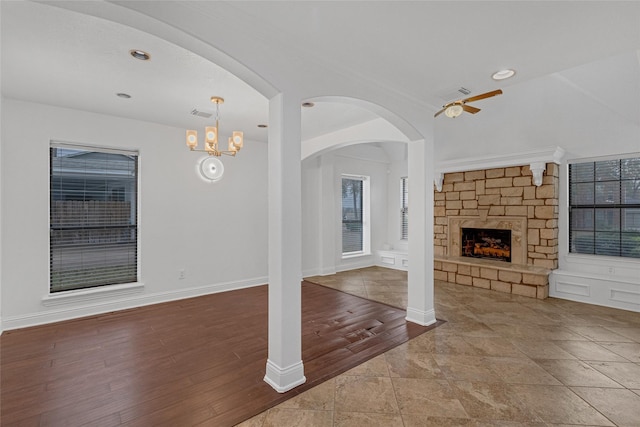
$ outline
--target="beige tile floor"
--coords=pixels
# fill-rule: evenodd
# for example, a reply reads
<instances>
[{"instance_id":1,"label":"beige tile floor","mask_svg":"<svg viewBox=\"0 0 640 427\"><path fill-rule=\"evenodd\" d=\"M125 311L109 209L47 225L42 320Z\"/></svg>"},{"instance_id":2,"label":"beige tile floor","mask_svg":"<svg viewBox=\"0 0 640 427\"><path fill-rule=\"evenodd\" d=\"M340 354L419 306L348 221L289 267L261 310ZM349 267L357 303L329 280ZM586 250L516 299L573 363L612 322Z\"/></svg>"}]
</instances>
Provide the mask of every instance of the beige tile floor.
<instances>
[{"instance_id":1,"label":"beige tile floor","mask_svg":"<svg viewBox=\"0 0 640 427\"><path fill-rule=\"evenodd\" d=\"M323 426L409 427L418 426L631 426L640 427L640 313L619 310L550 298L543 301L437 281L435 291L436 316L447 323L240 424L244 427ZM308 279L353 294L406 308L407 273L376 267Z\"/></svg>"}]
</instances>

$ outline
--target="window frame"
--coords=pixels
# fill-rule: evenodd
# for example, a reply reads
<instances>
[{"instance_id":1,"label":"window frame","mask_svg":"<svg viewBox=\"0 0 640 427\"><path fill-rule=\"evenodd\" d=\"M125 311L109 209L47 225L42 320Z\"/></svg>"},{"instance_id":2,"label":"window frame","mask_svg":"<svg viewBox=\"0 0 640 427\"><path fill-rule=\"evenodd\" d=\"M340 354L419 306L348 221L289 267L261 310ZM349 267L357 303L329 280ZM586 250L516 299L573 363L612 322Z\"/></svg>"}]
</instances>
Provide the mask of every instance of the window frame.
<instances>
[{"instance_id":1,"label":"window frame","mask_svg":"<svg viewBox=\"0 0 640 427\"><path fill-rule=\"evenodd\" d=\"M340 177L340 184L342 189L343 179L358 180L362 182L361 209L362 239L362 250L344 252L344 233L345 224L343 216L343 202L342 191L340 191L340 225L341 229L340 236L341 246L340 250L342 259L369 255L371 254L370 245L370 187L370 177L366 176L346 174L342 174Z\"/></svg>"},{"instance_id":2,"label":"window frame","mask_svg":"<svg viewBox=\"0 0 640 427\"><path fill-rule=\"evenodd\" d=\"M567 254L572 257L580 256L627 260L640 260L640 256L625 255L625 251L629 251L624 244L624 237L640 231L625 231L626 218L622 216L625 209L640 209L640 203L625 203L623 195L623 184L631 180L623 176L621 162L625 160L640 159L640 153L626 155L584 159L579 159L568 162L566 183L567 187L567 234ZM598 179L598 165L606 162L617 162L618 174L616 179ZM598 228L597 219L598 214L610 217L617 215L617 230L606 230ZM574 184L576 189L580 185L593 187L592 194L593 202L580 202L575 200L581 193L574 193ZM590 165L594 172L590 179L575 179L571 169L580 165ZM614 188L618 199L598 201L598 186ZM578 213L582 211L588 215L590 211L592 224L590 230L580 226ZM616 253L602 246L607 242L603 239L598 239L598 233L603 237L616 235L613 241L617 243ZM578 244L579 235L575 232L585 235L592 234L593 238L585 240ZM577 246L583 246L584 251L576 251Z\"/></svg>"},{"instance_id":3,"label":"window frame","mask_svg":"<svg viewBox=\"0 0 640 427\"><path fill-rule=\"evenodd\" d=\"M53 302L66 300L69 296L92 295L99 293L125 292L130 289L136 291L139 287L143 286L140 282L140 154L138 149L122 149L88 144L74 143L59 141L51 141L49 147L49 216L48 220L49 232L49 256L48 297L43 298L43 304L47 305ZM130 200L130 212L128 216L130 221L127 225L115 226L117 228L127 228L129 239L134 240L134 262L127 258L127 266L134 271L127 274L126 280L118 280L112 283L95 284L86 286L73 286L66 289L53 289L55 283L53 277L56 272L54 268L52 259L54 247L53 234L55 227L52 221L54 194L54 149L82 150L90 153L113 154L134 157L132 184L133 188ZM114 196L109 190L110 186L100 193L105 197L104 201L119 202L123 195L119 194L121 187L117 188L118 195L117 200L112 200ZM105 246L105 243L98 243L94 247ZM88 174L82 174L83 180ZM83 265L83 269L90 268Z\"/></svg>"}]
</instances>

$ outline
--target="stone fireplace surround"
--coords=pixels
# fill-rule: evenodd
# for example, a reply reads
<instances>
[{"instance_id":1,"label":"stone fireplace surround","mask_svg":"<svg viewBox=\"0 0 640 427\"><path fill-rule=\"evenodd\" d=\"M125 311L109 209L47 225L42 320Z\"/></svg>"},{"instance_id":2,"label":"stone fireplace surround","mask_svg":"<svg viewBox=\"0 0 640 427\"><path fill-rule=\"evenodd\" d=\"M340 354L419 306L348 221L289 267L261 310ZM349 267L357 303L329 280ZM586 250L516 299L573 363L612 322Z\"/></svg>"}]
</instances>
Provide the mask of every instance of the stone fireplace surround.
<instances>
[{"instance_id":1,"label":"stone fireplace surround","mask_svg":"<svg viewBox=\"0 0 640 427\"><path fill-rule=\"evenodd\" d=\"M564 152L559 146L550 149L528 154L531 162L519 158L505 157L489 159L469 159L445 165L436 176L436 189L434 195L434 279L472 286L541 299L548 297L549 289L548 274L558 266L558 164ZM461 257L461 227L508 229L512 231L511 262ZM473 165L484 165L488 167L484 169L471 169Z\"/></svg>"}]
</instances>

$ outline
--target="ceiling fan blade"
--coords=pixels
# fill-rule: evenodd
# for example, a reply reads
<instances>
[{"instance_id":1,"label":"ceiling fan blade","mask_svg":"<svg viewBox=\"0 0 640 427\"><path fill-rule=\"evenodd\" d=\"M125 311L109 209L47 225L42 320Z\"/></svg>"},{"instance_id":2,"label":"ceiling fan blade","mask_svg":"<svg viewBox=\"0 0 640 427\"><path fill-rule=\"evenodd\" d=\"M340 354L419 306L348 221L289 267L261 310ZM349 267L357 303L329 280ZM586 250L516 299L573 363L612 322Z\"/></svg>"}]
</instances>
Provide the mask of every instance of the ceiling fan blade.
<instances>
[{"instance_id":1,"label":"ceiling fan blade","mask_svg":"<svg viewBox=\"0 0 640 427\"><path fill-rule=\"evenodd\" d=\"M476 114L477 112L481 111L481 109L471 106L464 104L460 105L462 106L463 110L467 112L472 114Z\"/></svg>"},{"instance_id":2,"label":"ceiling fan blade","mask_svg":"<svg viewBox=\"0 0 640 427\"><path fill-rule=\"evenodd\" d=\"M482 94L464 99L464 100L461 101L464 103L476 101L487 98L502 94L503 93L501 89L500 89Z\"/></svg>"},{"instance_id":3,"label":"ceiling fan blade","mask_svg":"<svg viewBox=\"0 0 640 427\"><path fill-rule=\"evenodd\" d=\"M438 116L445 111L447 107L446 106L443 108L434 115L434 118Z\"/></svg>"}]
</instances>

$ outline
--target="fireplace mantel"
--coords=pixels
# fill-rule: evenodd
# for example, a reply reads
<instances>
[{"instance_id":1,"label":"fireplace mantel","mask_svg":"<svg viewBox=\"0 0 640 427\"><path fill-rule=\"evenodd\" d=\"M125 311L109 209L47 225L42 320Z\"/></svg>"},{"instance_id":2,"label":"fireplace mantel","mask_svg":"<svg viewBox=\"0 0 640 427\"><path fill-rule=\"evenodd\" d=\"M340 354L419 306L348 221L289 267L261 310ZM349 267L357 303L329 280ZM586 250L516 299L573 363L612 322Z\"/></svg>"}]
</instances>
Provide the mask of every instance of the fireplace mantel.
<instances>
[{"instance_id":1,"label":"fireplace mantel","mask_svg":"<svg viewBox=\"0 0 640 427\"><path fill-rule=\"evenodd\" d=\"M528 164L533 176L533 181L534 185L538 186L542 185L542 176L546 168L546 163L551 163L560 164L565 153L563 148L555 146L532 151L520 152L512 154L476 157L439 162L436 169L434 180L437 191L442 191L442 186L445 173L470 171L475 170L499 168Z\"/></svg>"}]
</instances>

